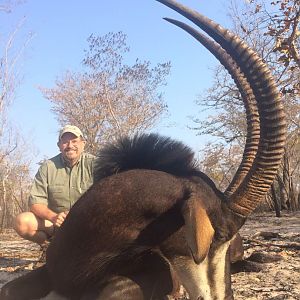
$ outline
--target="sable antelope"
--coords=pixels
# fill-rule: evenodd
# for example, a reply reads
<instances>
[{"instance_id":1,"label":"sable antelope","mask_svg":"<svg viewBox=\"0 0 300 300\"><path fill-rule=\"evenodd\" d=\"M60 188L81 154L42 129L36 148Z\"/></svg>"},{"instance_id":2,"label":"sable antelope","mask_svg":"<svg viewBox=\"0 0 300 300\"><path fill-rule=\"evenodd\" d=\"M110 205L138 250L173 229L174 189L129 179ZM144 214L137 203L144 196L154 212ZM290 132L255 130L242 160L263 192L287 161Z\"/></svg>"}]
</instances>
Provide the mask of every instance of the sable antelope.
<instances>
[{"instance_id":1,"label":"sable antelope","mask_svg":"<svg viewBox=\"0 0 300 300\"><path fill-rule=\"evenodd\" d=\"M100 151L95 183L76 203L48 249L46 266L10 283L3 288L0 299L33 299L38 294L46 294L52 289L71 299L162 299L176 289L179 280L187 290L191 299L233 299L230 278L229 244L248 216L264 198L275 176L283 154L286 135L285 119L281 99L269 70L257 54L236 36L202 15L172 0L156 0L175 10L206 32L215 42L184 23L170 19L166 20L182 28L197 39L215 55L231 74L240 90L246 107L248 131L243 160L234 179L225 193L220 192L209 178L198 170L191 150L182 144L153 134L120 139L116 144L109 146ZM24 289L26 296L18 294L18 286L34 287L35 276L42 282L34 296Z\"/></svg>"}]
</instances>

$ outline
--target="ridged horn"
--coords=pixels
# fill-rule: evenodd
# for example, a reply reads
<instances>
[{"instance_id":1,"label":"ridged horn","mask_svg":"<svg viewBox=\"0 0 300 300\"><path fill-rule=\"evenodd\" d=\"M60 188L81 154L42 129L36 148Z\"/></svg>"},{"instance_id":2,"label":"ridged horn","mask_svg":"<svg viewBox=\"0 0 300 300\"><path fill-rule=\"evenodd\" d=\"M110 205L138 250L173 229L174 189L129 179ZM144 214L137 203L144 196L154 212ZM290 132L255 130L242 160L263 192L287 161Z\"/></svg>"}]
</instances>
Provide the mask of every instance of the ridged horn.
<instances>
[{"instance_id":1,"label":"ridged horn","mask_svg":"<svg viewBox=\"0 0 300 300\"><path fill-rule=\"evenodd\" d=\"M238 37L232 33L206 17L172 0L156 0L159 2L171 8L187 18L202 29L222 47L234 60L239 67L249 83L251 87L257 103L260 121L260 136L257 154L248 173L242 182L234 192L228 197L228 207L236 214L243 217L247 217L257 206L263 199L270 187L279 168L284 151L284 147L286 138L286 127L285 116L281 99L274 80L269 70L257 53L251 49Z\"/></svg>"},{"instance_id":2,"label":"ridged horn","mask_svg":"<svg viewBox=\"0 0 300 300\"><path fill-rule=\"evenodd\" d=\"M249 84L238 66L222 47L209 38L185 23L169 18L163 18L167 21L183 29L191 35L213 54L226 69L233 79L240 93L246 110L247 128L247 136L242 160L236 173L225 192L226 197L233 194L248 173L254 161L258 148L260 133L260 128L259 115L254 94Z\"/></svg>"}]
</instances>

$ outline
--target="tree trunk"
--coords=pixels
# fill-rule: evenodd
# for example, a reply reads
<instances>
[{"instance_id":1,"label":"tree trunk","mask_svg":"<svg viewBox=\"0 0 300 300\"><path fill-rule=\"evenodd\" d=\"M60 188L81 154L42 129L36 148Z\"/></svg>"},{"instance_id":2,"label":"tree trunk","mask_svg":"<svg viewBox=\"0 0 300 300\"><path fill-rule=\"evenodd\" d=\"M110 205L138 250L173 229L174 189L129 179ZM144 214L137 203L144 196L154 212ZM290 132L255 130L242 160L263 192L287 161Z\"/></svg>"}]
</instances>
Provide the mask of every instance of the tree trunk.
<instances>
[{"instance_id":1,"label":"tree trunk","mask_svg":"<svg viewBox=\"0 0 300 300\"><path fill-rule=\"evenodd\" d=\"M281 217L281 211L280 198L279 200L276 194L275 183L275 181L274 181L271 187L271 192L274 205L276 216L277 217Z\"/></svg>"},{"instance_id":2,"label":"tree trunk","mask_svg":"<svg viewBox=\"0 0 300 300\"><path fill-rule=\"evenodd\" d=\"M7 213L6 196L6 190L5 183L5 179L2 179L1 183L2 187L2 213L0 227L0 232L2 232L5 226L6 217Z\"/></svg>"}]
</instances>

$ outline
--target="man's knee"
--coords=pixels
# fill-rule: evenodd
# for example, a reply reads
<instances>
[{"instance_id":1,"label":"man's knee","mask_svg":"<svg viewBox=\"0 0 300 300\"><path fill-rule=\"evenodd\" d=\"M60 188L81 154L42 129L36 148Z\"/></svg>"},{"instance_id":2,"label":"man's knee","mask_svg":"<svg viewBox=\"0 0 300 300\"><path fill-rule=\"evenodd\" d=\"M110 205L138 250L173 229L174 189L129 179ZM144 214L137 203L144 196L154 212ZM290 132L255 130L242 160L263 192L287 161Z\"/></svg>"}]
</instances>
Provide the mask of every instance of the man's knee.
<instances>
[{"instance_id":1,"label":"man's knee","mask_svg":"<svg viewBox=\"0 0 300 300\"><path fill-rule=\"evenodd\" d=\"M17 216L14 221L14 228L15 230L19 235L23 237L27 237L33 234L37 229L37 222L35 216L30 212L25 212L18 215Z\"/></svg>"}]
</instances>

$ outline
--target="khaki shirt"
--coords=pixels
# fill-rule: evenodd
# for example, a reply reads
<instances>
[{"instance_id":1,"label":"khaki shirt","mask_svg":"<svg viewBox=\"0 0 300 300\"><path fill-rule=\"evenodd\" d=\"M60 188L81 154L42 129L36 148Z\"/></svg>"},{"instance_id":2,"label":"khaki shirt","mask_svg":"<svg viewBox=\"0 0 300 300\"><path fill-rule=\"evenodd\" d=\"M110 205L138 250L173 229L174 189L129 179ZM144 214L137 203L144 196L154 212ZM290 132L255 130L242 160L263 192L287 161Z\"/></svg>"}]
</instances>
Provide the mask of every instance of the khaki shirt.
<instances>
[{"instance_id":1,"label":"khaki shirt","mask_svg":"<svg viewBox=\"0 0 300 300\"><path fill-rule=\"evenodd\" d=\"M93 166L95 157L92 155L87 153L83 153L79 161L71 168L65 163L61 154L58 155L44 162L40 167L35 177L29 198L29 206L36 204L45 204L52 210L57 213L69 210L80 197L93 183Z\"/></svg>"}]
</instances>

